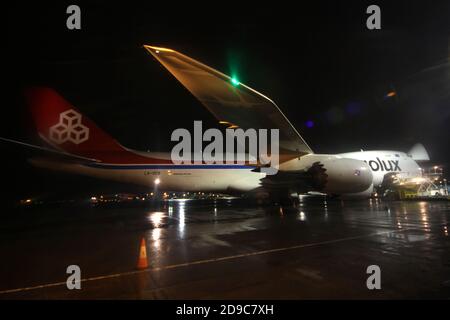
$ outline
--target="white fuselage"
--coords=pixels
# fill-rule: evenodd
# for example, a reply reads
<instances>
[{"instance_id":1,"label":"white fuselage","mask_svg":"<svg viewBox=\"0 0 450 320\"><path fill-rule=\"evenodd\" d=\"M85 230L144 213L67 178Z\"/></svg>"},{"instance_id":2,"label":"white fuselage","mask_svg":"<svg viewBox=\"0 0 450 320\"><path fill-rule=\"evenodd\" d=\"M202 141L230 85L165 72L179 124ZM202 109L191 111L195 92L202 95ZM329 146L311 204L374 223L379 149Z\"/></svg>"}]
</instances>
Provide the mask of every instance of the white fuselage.
<instances>
[{"instance_id":1,"label":"white fuselage","mask_svg":"<svg viewBox=\"0 0 450 320\"><path fill-rule=\"evenodd\" d=\"M159 190L168 191L204 191L225 192L229 191L246 192L254 189L258 187L260 183L260 179L265 177L265 173L251 172L255 167L243 165L201 165L133 164L85 164L58 163L45 159L32 159L32 164L42 167L104 179L144 186L151 188L157 186Z\"/></svg>"},{"instance_id":2,"label":"white fuselage","mask_svg":"<svg viewBox=\"0 0 450 320\"><path fill-rule=\"evenodd\" d=\"M243 192L251 191L261 186L261 180L267 174L253 171L255 167L244 165L183 165L161 164L109 164L105 163L81 164L58 162L41 158L36 158L31 160L34 165L47 168L121 182L140 185L152 188L156 187L163 191L184 191ZM338 179L336 187L340 190L346 190L346 186L356 185L362 177L353 175L354 170L359 171L361 175L365 175L373 183L365 191L354 195L361 197L368 197L372 192L373 188L379 186L383 181L385 174L395 172L405 178L410 178L421 176L421 171L416 162L403 152L391 151L361 151L331 155L311 154L296 158L280 165L280 169L289 171L300 170L310 167L312 163L317 162L325 163L331 161L327 169L329 174L334 171L341 172L347 170L349 174L343 175L343 179ZM343 158L364 161L355 163L355 166L344 168L340 167L332 161Z\"/></svg>"},{"instance_id":3,"label":"white fuselage","mask_svg":"<svg viewBox=\"0 0 450 320\"><path fill-rule=\"evenodd\" d=\"M372 172L373 178L373 183L374 187L380 186L386 174L391 173L396 173L398 177L408 179L422 176L422 171L418 164L409 156L406 153L397 151L360 151L356 152L352 152L339 154L339 156L365 161L368 164Z\"/></svg>"}]
</instances>

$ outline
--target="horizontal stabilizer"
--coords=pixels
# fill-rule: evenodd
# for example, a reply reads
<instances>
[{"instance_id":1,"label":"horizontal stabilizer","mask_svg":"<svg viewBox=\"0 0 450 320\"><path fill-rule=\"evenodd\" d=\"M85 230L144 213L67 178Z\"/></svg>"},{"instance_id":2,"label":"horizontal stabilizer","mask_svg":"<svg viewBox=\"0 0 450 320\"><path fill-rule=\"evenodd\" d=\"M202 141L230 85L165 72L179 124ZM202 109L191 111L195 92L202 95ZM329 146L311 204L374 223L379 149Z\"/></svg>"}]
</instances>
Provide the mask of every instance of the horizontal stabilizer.
<instances>
[{"instance_id":1,"label":"horizontal stabilizer","mask_svg":"<svg viewBox=\"0 0 450 320\"><path fill-rule=\"evenodd\" d=\"M99 162L99 160L91 158L88 158L67 153L66 152L35 145L24 142L6 138L0 137L0 141L10 143L29 151L34 155L44 155L49 157L58 158L67 161L79 163L86 163Z\"/></svg>"}]
</instances>

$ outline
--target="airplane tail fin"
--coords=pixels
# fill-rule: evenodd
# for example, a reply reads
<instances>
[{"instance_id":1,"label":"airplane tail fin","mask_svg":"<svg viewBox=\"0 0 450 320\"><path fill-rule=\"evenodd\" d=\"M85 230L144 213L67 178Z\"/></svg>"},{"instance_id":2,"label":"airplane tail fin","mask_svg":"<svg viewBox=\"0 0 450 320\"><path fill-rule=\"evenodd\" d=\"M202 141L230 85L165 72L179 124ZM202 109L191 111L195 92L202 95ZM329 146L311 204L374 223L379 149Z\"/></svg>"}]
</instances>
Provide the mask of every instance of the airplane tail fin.
<instances>
[{"instance_id":1,"label":"airplane tail fin","mask_svg":"<svg viewBox=\"0 0 450 320\"><path fill-rule=\"evenodd\" d=\"M409 150L408 155L410 155L414 161L429 161L430 159L428 153L425 148L421 143L417 143Z\"/></svg>"},{"instance_id":2,"label":"airplane tail fin","mask_svg":"<svg viewBox=\"0 0 450 320\"><path fill-rule=\"evenodd\" d=\"M53 89L44 87L35 87L27 90L25 94L32 116L34 122L39 135L42 139L57 149L80 156L92 158L101 158L101 153L108 152L122 151L125 149L121 145L108 134L98 127L89 119L68 102Z\"/></svg>"}]
</instances>

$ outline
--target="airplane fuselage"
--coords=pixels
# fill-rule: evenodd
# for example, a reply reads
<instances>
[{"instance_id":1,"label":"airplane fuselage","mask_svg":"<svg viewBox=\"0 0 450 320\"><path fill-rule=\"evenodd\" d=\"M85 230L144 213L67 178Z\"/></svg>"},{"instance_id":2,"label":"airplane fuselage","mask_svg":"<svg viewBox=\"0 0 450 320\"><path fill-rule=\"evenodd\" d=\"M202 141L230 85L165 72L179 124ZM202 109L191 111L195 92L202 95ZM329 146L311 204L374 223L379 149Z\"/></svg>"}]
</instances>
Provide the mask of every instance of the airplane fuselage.
<instances>
[{"instance_id":1,"label":"airplane fuselage","mask_svg":"<svg viewBox=\"0 0 450 320\"><path fill-rule=\"evenodd\" d=\"M104 179L144 186L150 189L157 188L162 191L177 191L238 192L243 193L251 191L261 186L261 180L267 174L254 171L254 166L234 164L197 164L179 165L163 163L159 164L92 163L84 164L59 162L43 158L35 158L31 162L37 166ZM360 197L369 197L374 188L382 184L385 174L394 172L404 178L413 178L421 175L421 170L417 163L404 152L392 151L361 151L331 155L311 154L281 164L280 170L297 170L308 169L312 163L348 159L349 163L342 168L336 168L334 164L327 167L328 175L332 174L333 169L343 176L333 180L334 185L330 186L326 193L335 194L351 194ZM352 187L357 188L360 192L352 193ZM148 152L148 156L154 159L155 155ZM168 158L170 154L166 154L163 158ZM161 153L156 156L161 157ZM358 175L353 173L358 171Z\"/></svg>"},{"instance_id":2,"label":"airplane fuselage","mask_svg":"<svg viewBox=\"0 0 450 320\"><path fill-rule=\"evenodd\" d=\"M373 183L375 187L381 185L386 174L391 173L396 173L399 177L407 179L411 178L420 177L423 175L420 167L415 160L414 160L404 152L394 151L359 151L357 152L342 153L338 155L340 156L364 161L368 164L372 172L373 178Z\"/></svg>"}]
</instances>

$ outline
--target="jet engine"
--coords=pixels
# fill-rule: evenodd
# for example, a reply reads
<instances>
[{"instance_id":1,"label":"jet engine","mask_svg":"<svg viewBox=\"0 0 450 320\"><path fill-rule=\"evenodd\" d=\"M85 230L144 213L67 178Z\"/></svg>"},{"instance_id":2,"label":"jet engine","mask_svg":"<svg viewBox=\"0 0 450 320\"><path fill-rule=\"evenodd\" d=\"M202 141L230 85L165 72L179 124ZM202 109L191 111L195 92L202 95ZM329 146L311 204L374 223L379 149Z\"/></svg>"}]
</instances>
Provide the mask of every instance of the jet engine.
<instances>
[{"instance_id":1,"label":"jet engine","mask_svg":"<svg viewBox=\"0 0 450 320\"><path fill-rule=\"evenodd\" d=\"M262 181L262 185L269 189L278 189L282 188L301 193L312 191L317 191L329 194L338 195L358 193L365 191L371 187L373 178L370 168L364 161L340 157L333 155L322 155L310 154L299 158L293 159L280 165L279 171L276 175L270 176L266 176Z\"/></svg>"},{"instance_id":2,"label":"jet engine","mask_svg":"<svg viewBox=\"0 0 450 320\"><path fill-rule=\"evenodd\" d=\"M329 194L335 194L340 195L350 193L358 193L367 190L372 184L373 176L372 178L372 173L368 165L363 161L353 159L339 158L334 159L330 159L319 162L323 165L324 172L327 176L323 191Z\"/></svg>"}]
</instances>

